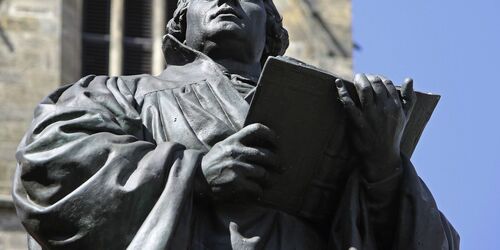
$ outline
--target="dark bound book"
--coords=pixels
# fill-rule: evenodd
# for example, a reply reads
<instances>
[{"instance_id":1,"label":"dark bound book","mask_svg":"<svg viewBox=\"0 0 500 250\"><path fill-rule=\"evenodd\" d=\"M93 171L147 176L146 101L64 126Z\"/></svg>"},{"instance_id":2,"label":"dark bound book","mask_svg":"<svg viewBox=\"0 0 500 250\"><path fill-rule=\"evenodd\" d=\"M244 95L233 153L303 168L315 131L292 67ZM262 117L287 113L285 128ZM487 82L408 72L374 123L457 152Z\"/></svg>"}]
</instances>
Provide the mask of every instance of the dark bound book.
<instances>
[{"instance_id":1,"label":"dark bound book","mask_svg":"<svg viewBox=\"0 0 500 250\"><path fill-rule=\"evenodd\" d=\"M282 167L286 170L281 174L271 173L272 186L265 191L261 200L262 204L274 207L286 212L308 218L320 220L329 218L333 213L340 195L341 189L349 172L352 159L346 131L349 127L345 112L339 99L334 82L338 77L325 71L286 57L270 57L266 62L248 113L245 124L261 123L269 127L277 133L279 154ZM417 103L405 130L401 148L404 154L411 156L423 130L439 100L439 96L429 94L417 93ZM349 91L356 97L354 86L350 81L344 81Z\"/></svg>"}]
</instances>

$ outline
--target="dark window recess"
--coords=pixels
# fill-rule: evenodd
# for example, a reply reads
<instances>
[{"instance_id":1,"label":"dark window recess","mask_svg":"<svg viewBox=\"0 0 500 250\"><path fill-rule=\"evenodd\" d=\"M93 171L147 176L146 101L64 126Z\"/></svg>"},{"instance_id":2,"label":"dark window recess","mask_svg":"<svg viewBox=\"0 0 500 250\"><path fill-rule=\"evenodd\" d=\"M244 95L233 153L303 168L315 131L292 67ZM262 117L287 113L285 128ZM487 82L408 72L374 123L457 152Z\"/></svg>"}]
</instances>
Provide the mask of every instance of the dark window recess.
<instances>
[{"instance_id":1,"label":"dark window recess","mask_svg":"<svg viewBox=\"0 0 500 250\"><path fill-rule=\"evenodd\" d=\"M124 24L123 73L125 75L129 75L147 73L151 73L152 65L152 12L153 8L151 0L126 0L124 3ZM103 75L109 74L109 46L110 24L110 0L84 0L83 5L82 48L82 75L94 74ZM171 18L176 7L177 0L165 0L167 20Z\"/></svg>"},{"instance_id":2,"label":"dark window recess","mask_svg":"<svg viewBox=\"0 0 500 250\"><path fill-rule=\"evenodd\" d=\"M83 32L89 33L104 34L109 34L110 25L110 0L83 0Z\"/></svg>"},{"instance_id":3,"label":"dark window recess","mask_svg":"<svg viewBox=\"0 0 500 250\"><path fill-rule=\"evenodd\" d=\"M100 75L108 75L109 63L109 36L100 37L96 39L89 35L83 34L82 53L82 76L91 75L89 74Z\"/></svg>"},{"instance_id":4,"label":"dark window recess","mask_svg":"<svg viewBox=\"0 0 500 250\"><path fill-rule=\"evenodd\" d=\"M125 3L125 29L124 33L125 37L131 37L152 38L152 0L143 1L145 0L126 0Z\"/></svg>"},{"instance_id":5,"label":"dark window recess","mask_svg":"<svg viewBox=\"0 0 500 250\"><path fill-rule=\"evenodd\" d=\"M125 38L124 42L123 67L123 73L126 75L133 75L138 74L151 73L152 65L152 43L151 39L139 38Z\"/></svg>"},{"instance_id":6,"label":"dark window recess","mask_svg":"<svg viewBox=\"0 0 500 250\"><path fill-rule=\"evenodd\" d=\"M83 12L82 29L82 76L91 74L102 75L107 75L109 66L109 43L110 21L110 0L84 0L82 14Z\"/></svg>"},{"instance_id":7,"label":"dark window recess","mask_svg":"<svg viewBox=\"0 0 500 250\"><path fill-rule=\"evenodd\" d=\"M152 1L136 0L127 0L125 3L125 25L124 29L123 74L128 75L151 73L152 67Z\"/></svg>"}]
</instances>

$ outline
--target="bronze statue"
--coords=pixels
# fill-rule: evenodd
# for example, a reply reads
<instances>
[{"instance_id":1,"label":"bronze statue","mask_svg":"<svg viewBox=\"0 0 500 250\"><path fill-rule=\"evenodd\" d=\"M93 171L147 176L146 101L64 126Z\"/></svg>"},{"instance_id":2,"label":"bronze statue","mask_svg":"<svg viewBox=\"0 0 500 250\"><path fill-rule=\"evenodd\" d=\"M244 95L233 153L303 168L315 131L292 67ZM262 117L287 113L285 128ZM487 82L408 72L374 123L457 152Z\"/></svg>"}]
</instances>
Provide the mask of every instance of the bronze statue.
<instances>
[{"instance_id":1,"label":"bronze statue","mask_svg":"<svg viewBox=\"0 0 500 250\"><path fill-rule=\"evenodd\" d=\"M34 121L20 145L16 156L19 164L15 178L13 194L18 214L30 236L30 249L226 249L458 249L459 236L438 209L429 191L416 174L409 160L400 154L401 135L415 99L411 79L405 82L400 95L391 81L380 76L357 75L355 82L361 105L356 105L341 80L336 81L338 92L353 125L352 138L361 164L349 175L334 216L326 221L312 221L255 203L268 184L269 173L282 171L276 156L275 133L262 124L243 125L253 91L264 61L269 56L283 55L288 45L288 36L272 0L180 0L174 17L168 24L164 45L167 68L158 76L144 75L112 77L90 75L75 83L61 87L43 100L36 109Z\"/></svg>"}]
</instances>

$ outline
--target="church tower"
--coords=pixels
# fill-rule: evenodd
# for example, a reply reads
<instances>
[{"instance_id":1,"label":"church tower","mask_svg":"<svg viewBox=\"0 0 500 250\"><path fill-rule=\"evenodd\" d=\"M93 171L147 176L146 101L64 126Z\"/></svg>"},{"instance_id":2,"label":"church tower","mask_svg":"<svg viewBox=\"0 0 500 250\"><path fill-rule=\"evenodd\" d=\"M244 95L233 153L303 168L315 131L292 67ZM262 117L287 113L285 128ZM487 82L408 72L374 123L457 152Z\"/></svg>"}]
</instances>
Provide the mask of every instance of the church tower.
<instances>
[{"instance_id":1,"label":"church tower","mask_svg":"<svg viewBox=\"0 0 500 250\"><path fill-rule=\"evenodd\" d=\"M178 0L0 0L0 249L26 249L26 236L15 215L10 193L11 182L16 164L14 155L17 147L33 116L33 109L42 98L62 84L73 82L88 74L123 75L144 73L157 74L162 71L164 64L161 49L161 39L164 34L166 22L172 15ZM273 0L284 18L284 24L290 35L290 45L287 55L330 71L346 78L350 78L352 69L351 0Z\"/></svg>"}]
</instances>

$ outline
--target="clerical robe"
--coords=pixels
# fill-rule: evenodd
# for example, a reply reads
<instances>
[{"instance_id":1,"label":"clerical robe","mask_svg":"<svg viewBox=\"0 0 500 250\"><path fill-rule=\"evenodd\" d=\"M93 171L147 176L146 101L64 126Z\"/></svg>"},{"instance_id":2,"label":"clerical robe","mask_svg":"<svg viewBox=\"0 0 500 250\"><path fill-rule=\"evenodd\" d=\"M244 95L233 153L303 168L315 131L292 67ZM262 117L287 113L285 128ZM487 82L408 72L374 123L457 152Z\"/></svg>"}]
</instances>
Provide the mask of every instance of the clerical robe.
<instances>
[{"instance_id":1,"label":"clerical robe","mask_svg":"<svg viewBox=\"0 0 500 250\"><path fill-rule=\"evenodd\" d=\"M381 249L389 246L394 249L458 249L458 235L438 209L429 191L418 177L409 161L405 159L402 172L379 183L367 183L357 171L351 172L334 216L321 227L305 219L253 203L215 202L197 193L197 178L201 178L200 167L201 158L213 145L241 129L249 106L248 101L252 87L222 71L210 58L179 43L175 38L167 36L164 47L167 64L166 70L159 76L144 75L115 77L99 76L88 76L75 83L61 87L43 100L36 109L34 119L17 152L18 166L14 181L13 194L18 215L31 237L30 248L63 249L313 249ZM385 209L394 209L390 217Z\"/></svg>"}]
</instances>

